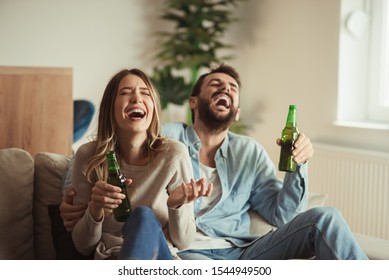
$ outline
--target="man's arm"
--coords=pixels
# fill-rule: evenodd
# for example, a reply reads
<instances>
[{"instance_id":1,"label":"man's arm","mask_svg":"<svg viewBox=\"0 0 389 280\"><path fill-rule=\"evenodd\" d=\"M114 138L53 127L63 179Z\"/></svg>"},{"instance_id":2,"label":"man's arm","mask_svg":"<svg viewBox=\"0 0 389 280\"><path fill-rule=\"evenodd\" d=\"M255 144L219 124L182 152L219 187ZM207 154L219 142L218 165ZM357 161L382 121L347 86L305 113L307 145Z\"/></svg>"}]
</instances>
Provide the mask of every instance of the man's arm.
<instances>
[{"instance_id":1,"label":"man's arm","mask_svg":"<svg viewBox=\"0 0 389 280\"><path fill-rule=\"evenodd\" d=\"M84 214L87 207L87 205L73 205L73 199L76 194L75 189L71 187L67 189L67 190L60 206L60 214L63 221L64 227L65 225L66 230L71 231L74 226L78 221Z\"/></svg>"},{"instance_id":2,"label":"man's arm","mask_svg":"<svg viewBox=\"0 0 389 280\"><path fill-rule=\"evenodd\" d=\"M260 157L257 157L256 163L252 171L255 177L254 189L250 196L250 203L253 209L261 215L266 221L275 226L279 226L289 221L298 214L305 210L308 204L308 169L307 162L313 156L314 152L312 144L309 138L305 134L300 133L299 137L295 144L295 148L293 151L294 158L298 165L297 171L293 173L286 172L283 181L276 177L276 171L273 163L266 153L263 149ZM276 139L277 144L280 145L280 139Z\"/></svg>"}]
</instances>

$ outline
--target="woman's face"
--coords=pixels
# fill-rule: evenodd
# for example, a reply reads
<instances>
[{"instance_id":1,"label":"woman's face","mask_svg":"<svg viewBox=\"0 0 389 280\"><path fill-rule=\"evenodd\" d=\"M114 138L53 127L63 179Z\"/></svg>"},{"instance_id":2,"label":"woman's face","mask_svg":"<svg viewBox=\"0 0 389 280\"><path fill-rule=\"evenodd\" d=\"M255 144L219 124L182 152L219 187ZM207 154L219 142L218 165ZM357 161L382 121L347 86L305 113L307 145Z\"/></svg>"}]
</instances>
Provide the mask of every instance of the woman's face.
<instances>
[{"instance_id":1,"label":"woman's face","mask_svg":"<svg viewBox=\"0 0 389 280\"><path fill-rule=\"evenodd\" d=\"M119 131L134 133L145 133L150 126L153 117L154 109L154 103L152 95L145 83L141 78L133 74L129 74L123 78L119 84L118 91L116 94L115 107L115 119Z\"/></svg>"}]
</instances>

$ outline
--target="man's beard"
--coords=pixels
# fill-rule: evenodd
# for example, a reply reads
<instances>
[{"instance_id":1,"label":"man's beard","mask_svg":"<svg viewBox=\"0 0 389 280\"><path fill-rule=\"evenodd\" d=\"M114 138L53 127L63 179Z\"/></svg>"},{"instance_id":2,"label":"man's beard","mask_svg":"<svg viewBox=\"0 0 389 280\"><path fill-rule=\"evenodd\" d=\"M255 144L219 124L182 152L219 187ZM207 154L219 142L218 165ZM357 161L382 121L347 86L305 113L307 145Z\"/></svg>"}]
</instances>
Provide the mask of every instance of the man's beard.
<instances>
[{"instance_id":1,"label":"man's beard","mask_svg":"<svg viewBox=\"0 0 389 280\"><path fill-rule=\"evenodd\" d=\"M210 105L212 101L209 101L198 96L198 105L199 111L198 109L199 118L210 131L217 132L225 130L229 128L231 124L235 121L235 117L237 113L237 109L233 108L231 103L230 111L227 115L219 116L212 111Z\"/></svg>"}]
</instances>

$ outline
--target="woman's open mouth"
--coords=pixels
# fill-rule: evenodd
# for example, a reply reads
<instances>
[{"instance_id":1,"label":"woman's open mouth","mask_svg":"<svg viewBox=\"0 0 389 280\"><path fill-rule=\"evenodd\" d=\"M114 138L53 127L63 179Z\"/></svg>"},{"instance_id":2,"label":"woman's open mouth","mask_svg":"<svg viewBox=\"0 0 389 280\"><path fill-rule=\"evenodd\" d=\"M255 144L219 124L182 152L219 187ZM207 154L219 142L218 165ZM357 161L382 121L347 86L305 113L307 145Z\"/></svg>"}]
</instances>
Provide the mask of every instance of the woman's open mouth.
<instances>
[{"instance_id":1,"label":"woman's open mouth","mask_svg":"<svg viewBox=\"0 0 389 280\"><path fill-rule=\"evenodd\" d=\"M128 118L132 120L139 120L143 119L146 115L145 111L141 110L143 109L136 108L132 108L134 109L130 109L127 113Z\"/></svg>"}]
</instances>

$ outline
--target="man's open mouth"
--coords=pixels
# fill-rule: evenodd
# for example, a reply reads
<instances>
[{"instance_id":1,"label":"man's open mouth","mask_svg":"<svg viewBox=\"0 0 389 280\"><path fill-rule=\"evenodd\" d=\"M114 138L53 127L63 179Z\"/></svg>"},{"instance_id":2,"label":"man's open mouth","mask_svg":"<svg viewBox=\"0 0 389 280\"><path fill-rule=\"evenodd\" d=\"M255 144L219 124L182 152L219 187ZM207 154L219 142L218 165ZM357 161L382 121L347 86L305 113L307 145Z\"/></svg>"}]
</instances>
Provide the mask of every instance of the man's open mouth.
<instances>
[{"instance_id":1,"label":"man's open mouth","mask_svg":"<svg viewBox=\"0 0 389 280\"><path fill-rule=\"evenodd\" d=\"M231 105L231 100L227 95L223 94L219 94L215 99L214 102L217 107L219 107L229 109Z\"/></svg>"}]
</instances>

